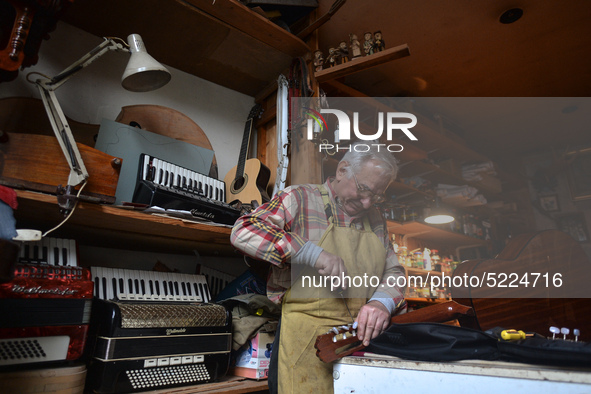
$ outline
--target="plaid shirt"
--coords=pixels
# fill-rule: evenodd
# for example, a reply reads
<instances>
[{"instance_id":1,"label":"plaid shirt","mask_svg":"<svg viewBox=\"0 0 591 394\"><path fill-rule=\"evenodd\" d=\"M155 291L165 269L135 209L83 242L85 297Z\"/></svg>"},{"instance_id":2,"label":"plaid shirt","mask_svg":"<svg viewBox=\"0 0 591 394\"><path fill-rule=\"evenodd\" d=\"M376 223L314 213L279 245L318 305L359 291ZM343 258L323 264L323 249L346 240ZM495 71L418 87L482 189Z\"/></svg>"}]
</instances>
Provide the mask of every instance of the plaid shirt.
<instances>
[{"instance_id":1,"label":"plaid shirt","mask_svg":"<svg viewBox=\"0 0 591 394\"><path fill-rule=\"evenodd\" d=\"M303 185L301 186L291 186L280 192L270 201L249 214L241 217L236 221L231 234L231 242L236 249L250 257L271 263L272 267L267 283L267 295L273 302L280 303L291 282L291 260L308 240L317 245L323 234L330 225L318 185ZM377 209L371 209L368 214L371 228L387 250L385 268L382 278L383 285L389 277L397 278L405 275L405 269L399 264L388 235L385 219ZM334 220L335 226L363 228L363 217L349 217L335 202L330 178L324 185L329 194L332 210L335 214ZM398 307L403 300L404 288L385 286L378 291L381 298L391 297Z\"/></svg>"}]
</instances>

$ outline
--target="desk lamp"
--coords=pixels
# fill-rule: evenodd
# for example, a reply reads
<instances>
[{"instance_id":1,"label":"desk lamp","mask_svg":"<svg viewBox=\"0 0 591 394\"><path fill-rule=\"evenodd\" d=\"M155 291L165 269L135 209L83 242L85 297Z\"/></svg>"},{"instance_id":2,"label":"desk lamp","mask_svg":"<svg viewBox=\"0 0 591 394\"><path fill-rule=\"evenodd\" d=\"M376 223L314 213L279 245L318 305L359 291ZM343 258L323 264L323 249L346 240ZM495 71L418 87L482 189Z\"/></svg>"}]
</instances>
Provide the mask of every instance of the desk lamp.
<instances>
[{"instance_id":1,"label":"desk lamp","mask_svg":"<svg viewBox=\"0 0 591 394\"><path fill-rule=\"evenodd\" d=\"M82 189L86 183L89 176L65 116L59 104L54 92L75 74L109 51L127 52L131 55L122 77L122 86L127 90L135 92L145 92L157 89L168 83L171 78L169 71L152 57L147 52L141 37L137 34L130 34L128 38L128 43L119 38L105 37L103 42L89 52L59 74L52 78L46 77L38 79L35 82L38 88L52 127L70 168L70 172L67 185L65 189L58 187L58 204L62 212L66 215L72 211ZM81 185L78 195L74 195L74 187Z\"/></svg>"}]
</instances>

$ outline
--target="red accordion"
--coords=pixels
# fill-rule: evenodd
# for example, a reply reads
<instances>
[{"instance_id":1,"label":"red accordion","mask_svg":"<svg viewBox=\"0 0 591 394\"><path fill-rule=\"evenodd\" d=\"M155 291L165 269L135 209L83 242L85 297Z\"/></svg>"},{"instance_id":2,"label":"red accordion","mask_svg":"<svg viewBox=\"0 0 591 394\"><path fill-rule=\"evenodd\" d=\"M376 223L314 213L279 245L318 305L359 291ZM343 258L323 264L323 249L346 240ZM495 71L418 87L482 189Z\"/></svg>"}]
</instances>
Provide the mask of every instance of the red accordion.
<instances>
[{"instance_id":1,"label":"red accordion","mask_svg":"<svg viewBox=\"0 0 591 394\"><path fill-rule=\"evenodd\" d=\"M15 267L15 275L12 281L0 284L0 313L3 317L0 321L0 369L16 365L45 363L74 361L82 356L87 335L93 292L93 284L89 270L75 266L57 266L41 263L18 263Z\"/></svg>"}]
</instances>

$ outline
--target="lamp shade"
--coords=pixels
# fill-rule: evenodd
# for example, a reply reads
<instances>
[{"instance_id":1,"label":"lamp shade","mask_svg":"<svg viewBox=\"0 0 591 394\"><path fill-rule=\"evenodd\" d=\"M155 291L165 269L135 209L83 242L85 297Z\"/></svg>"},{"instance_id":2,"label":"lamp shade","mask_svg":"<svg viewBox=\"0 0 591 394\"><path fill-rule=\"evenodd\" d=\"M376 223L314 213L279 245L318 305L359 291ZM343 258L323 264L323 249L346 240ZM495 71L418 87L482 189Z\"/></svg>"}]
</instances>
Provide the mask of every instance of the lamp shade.
<instances>
[{"instance_id":1,"label":"lamp shade","mask_svg":"<svg viewBox=\"0 0 591 394\"><path fill-rule=\"evenodd\" d=\"M171 74L167 69L148 54L142 39L138 34L130 34L127 39L130 47L131 56L122 77L122 86L127 90L135 92L145 92L155 90L167 84L171 78Z\"/></svg>"},{"instance_id":2,"label":"lamp shade","mask_svg":"<svg viewBox=\"0 0 591 394\"><path fill-rule=\"evenodd\" d=\"M432 224L444 224L453 222L455 220L454 217L445 212L441 211L442 212L435 211L433 212L432 212L430 216L427 217L423 220L427 223Z\"/></svg>"},{"instance_id":3,"label":"lamp shade","mask_svg":"<svg viewBox=\"0 0 591 394\"><path fill-rule=\"evenodd\" d=\"M448 211L439 205L439 200L438 196L435 196L435 207L431 210L429 215L424 218L424 222L431 224L444 224L453 222L456 219L451 215L450 215Z\"/></svg>"}]
</instances>

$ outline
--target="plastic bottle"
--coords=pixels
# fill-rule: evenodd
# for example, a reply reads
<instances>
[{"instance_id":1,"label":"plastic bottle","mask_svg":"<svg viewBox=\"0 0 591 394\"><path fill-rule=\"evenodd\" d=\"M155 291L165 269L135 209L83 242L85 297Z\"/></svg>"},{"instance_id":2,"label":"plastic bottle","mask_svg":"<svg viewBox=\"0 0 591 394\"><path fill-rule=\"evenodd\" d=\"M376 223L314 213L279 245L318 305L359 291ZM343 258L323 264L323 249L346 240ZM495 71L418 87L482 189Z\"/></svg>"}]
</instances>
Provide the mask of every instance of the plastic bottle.
<instances>
[{"instance_id":1,"label":"plastic bottle","mask_svg":"<svg viewBox=\"0 0 591 394\"><path fill-rule=\"evenodd\" d=\"M424 248L423 255L423 264L425 269L431 271L432 269L431 258L431 254L429 249L428 248Z\"/></svg>"},{"instance_id":2,"label":"plastic bottle","mask_svg":"<svg viewBox=\"0 0 591 394\"><path fill-rule=\"evenodd\" d=\"M441 271L441 261L440 257L438 253L438 250L434 249L432 250L431 251L431 263L433 267L433 269L437 271Z\"/></svg>"},{"instance_id":3,"label":"plastic bottle","mask_svg":"<svg viewBox=\"0 0 591 394\"><path fill-rule=\"evenodd\" d=\"M418 251L417 250L414 254L416 266L416 268L422 269L424 267L423 262L423 256L422 252Z\"/></svg>"}]
</instances>

